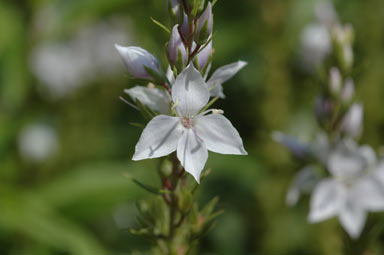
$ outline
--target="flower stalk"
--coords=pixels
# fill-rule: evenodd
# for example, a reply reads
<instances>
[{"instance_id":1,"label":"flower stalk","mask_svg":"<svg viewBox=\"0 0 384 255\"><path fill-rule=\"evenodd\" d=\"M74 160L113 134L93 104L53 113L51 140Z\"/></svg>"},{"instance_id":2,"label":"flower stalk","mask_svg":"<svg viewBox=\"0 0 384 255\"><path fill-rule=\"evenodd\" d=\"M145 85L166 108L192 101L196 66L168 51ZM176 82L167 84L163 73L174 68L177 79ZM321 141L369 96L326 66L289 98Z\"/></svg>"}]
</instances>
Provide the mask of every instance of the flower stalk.
<instances>
[{"instance_id":1,"label":"flower stalk","mask_svg":"<svg viewBox=\"0 0 384 255\"><path fill-rule=\"evenodd\" d=\"M384 160L377 160L377 155L373 148L368 145L359 145L358 140L362 132L363 110L363 105L355 100L354 82L351 76L353 67L353 42L354 34L352 26L339 24L338 19L322 24L327 27L328 34L332 42L332 49L328 58L317 70L327 70L320 74L321 84L321 92L318 96L315 105L315 116L319 125L320 132L314 134L315 140L305 142L283 134L279 132L274 133L273 138L286 147L300 160L306 165L296 176L287 195L287 204L292 205L297 203L302 193L311 193L309 218L309 223L317 223L334 217L338 218L341 225L348 235L350 240L346 244L346 254L362 254L369 248L362 235L368 212L384 212ZM359 243L358 249L348 250L348 245Z\"/></svg>"},{"instance_id":2,"label":"flower stalk","mask_svg":"<svg viewBox=\"0 0 384 255\"><path fill-rule=\"evenodd\" d=\"M222 84L227 81L247 64L243 60L219 68L208 78L214 50L212 46L212 26L213 22L212 7L210 1L194 0L167 0L167 6L171 21L172 29L167 28L159 22L154 22L164 31L171 32L166 53L169 62L166 74L157 58L146 50L134 46L126 47L115 45L132 77L149 81L148 87L138 86L124 90L133 101L130 105L141 112L144 118L148 121L135 148L134 161L140 160L160 158L158 172L161 184L159 188L144 184L134 179L134 183L158 196L149 200L139 201L138 208L140 213L136 227L130 229L131 233L148 238L155 244L149 252L150 254L169 255L181 255L193 253L197 246L199 238L212 227L215 219L221 213L214 210L218 199L214 198L201 209L195 198L200 182L210 171L204 171L209 151L222 154L246 155L242 140L238 132L224 115L222 110L207 109L220 98L224 98Z\"/></svg>"}]
</instances>

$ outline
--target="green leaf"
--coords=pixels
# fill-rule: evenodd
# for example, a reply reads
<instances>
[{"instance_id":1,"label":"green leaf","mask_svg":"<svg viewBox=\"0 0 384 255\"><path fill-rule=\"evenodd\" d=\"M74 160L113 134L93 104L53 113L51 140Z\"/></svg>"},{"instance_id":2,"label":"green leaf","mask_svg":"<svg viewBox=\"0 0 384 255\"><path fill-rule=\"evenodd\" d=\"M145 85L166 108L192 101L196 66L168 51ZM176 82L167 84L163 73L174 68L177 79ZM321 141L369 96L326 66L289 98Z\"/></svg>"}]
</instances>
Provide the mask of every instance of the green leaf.
<instances>
[{"instance_id":1,"label":"green leaf","mask_svg":"<svg viewBox=\"0 0 384 255\"><path fill-rule=\"evenodd\" d=\"M66 219L58 214L46 203L37 196L29 193L21 194L14 194L8 193L7 196L0 199L0 206L2 209L0 212L0 226L8 231L23 234L38 243L43 244L53 249L57 249L66 251L71 254L79 255L86 254L106 254L104 250L98 243L91 233Z\"/></svg>"}]
</instances>

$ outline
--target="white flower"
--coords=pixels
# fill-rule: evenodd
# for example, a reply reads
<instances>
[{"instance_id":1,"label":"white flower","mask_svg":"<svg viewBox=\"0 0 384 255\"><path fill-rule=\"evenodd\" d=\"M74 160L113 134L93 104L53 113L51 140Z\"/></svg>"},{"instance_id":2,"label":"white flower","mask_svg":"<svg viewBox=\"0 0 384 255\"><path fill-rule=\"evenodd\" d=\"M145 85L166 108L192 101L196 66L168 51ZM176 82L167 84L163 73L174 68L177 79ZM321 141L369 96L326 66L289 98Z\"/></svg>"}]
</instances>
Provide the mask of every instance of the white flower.
<instances>
[{"instance_id":1,"label":"white flower","mask_svg":"<svg viewBox=\"0 0 384 255\"><path fill-rule=\"evenodd\" d=\"M135 149L136 150L132 160L138 160L161 157L177 151L177 156L182 166L199 182L200 173L203 169L208 157L208 150L218 153L229 154L246 155L241 138L236 130L227 118L220 114L219 110L211 110L201 113L201 109L209 102L209 91L200 73L191 64L177 77L172 89L172 97L178 117L159 115L153 118L146 126ZM212 112L214 114L206 114Z\"/></svg>"},{"instance_id":2,"label":"white flower","mask_svg":"<svg viewBox=\"0 0 384 255\"><path fill-rule=\"evenodd\" d=\"M222 85L224 83L230 79L240 71L243 67L247 65L247 62L243 61L237 61L237 62L226 65L221 67L217 69L207 81L206 83L208 87L210 94L211 97L216 97L225 98ZM167 76L170 82L173 83L174 79L174 74L172 70L168 66L167 75Z\"/></svg>"},{"instance_id":3,"label":"white flower","mask_svg":"<svg viewBox=\"0 0 384 255\"><path fill-rule=\"evenodd\" d=\"M127 68L129 73L133 76L137 78L146 79L151 79L150 75L145 68L146 67L151 69L159 73L160 71L160 66L158 60L154 56L144 49L135 46L125 47L115 44L115 48L117 49L123 60Z\"/></svg>"},{"instance_id":4,"label":"white flower","mask_svg":"<svg viewBox=\"0 0 384 255\"><path fill-rule=\"evenodd\" d=\"M367 211L380 211L384 210L384 184L379 180L378 176L383 176L383 167L376 167L376 155L370 147L364 146L359 148L353 143L347 142L337 147L330 155L328 162L328 168L332 176L319 182L312 195L311 202L311 208L309 217L309 221L313 223L325 220L334 216L338 216L340 222L344 228L352 238L358 238L363 228L366 218Z\"/></svg>"}]
</instances>

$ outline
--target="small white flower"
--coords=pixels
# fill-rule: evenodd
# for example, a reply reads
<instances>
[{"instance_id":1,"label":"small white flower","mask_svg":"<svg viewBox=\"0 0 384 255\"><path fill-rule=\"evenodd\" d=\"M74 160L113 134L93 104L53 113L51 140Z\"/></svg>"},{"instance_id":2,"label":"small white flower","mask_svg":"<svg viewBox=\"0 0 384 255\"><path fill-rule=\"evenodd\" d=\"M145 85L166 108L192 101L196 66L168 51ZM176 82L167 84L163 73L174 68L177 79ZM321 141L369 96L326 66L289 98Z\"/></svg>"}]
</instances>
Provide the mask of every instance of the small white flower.
<instances>
[{"instance_id":1,"label":"small white flower","mask_svg":"<svg viewBox=\"0 0 384 255\"><path fill-rule=\"evenodd\" d=\"M160 113L167 114L169 113L170 107L171 99L169 95L165 90L157 88L146 87L140 86L136 86L130 89L126 89L123 91L127 94L134 100L138 99L142 104L147 106L152 110Z\"/></svg>"},{"instance_id":2,"label":"small white flower","mask_svg":"<svg viewBox=\"0 0 384 255\"><path fill-rule=\"evenodd\" d=\"M158 60L154 56L144 49L135 46L125 47L115 44L115 48L117 49L123 60L127 68L129 73L133 76L137 78L146 79L151 79L150 75L145 68L146 67L151 69L159 73L160 71L160 66Z\"/></svg>"},{"instance_id":3,"label":"small white flower","mask_svg":"<svg viewBox=\"0 0 384 255\"><path fill-rule=\"evenodd\" d=\"M175 104L175 108L178 116L159 115L153 118L146 126L136 146L133 160L138 160L161 157L177 151L177 156L183 167L199 182L200 173L203 169L208 157L208 150L218 153L225 154L229 154L246 155L241 138L236 130L227 118L220 114L207 114L213 110L200 113L201 109L209 102L209 93L208 88L199 72L198 72L191 63L177 78L172 88L172 99Z\"/></svg>"},{"instance_id":4,"label":"small white flower","mask_svg":"<svg viewBox=\"0 0 384 255\"><path fill-rule=\"evenodd\" d=\"M384 210L384 185L379 180L378 176L384 175L382 169L376 166L376 155L370 147L364 146L359 148L353 143L347 142L337 147L330 155L328 163L328 168L332 176L319 182L312 195L311 202L311 208L309 217L309 221L313 223L322 221L335 216L338 216L340 223L352 238L358 238L363 228L366 218L367 211L380 211Z\"/></svg>"}]
</instances>

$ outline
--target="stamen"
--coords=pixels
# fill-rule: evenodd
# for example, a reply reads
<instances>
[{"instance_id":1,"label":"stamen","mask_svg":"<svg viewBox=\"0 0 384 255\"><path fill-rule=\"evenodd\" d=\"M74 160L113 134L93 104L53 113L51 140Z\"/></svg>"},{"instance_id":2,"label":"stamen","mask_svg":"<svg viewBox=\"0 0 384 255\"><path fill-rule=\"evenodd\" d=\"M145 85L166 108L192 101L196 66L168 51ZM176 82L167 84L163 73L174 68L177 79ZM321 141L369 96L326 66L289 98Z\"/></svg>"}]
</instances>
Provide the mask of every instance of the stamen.
<instances>
[{"instance_id":1,"label":"stamen","mask_svg":"<svg viewBox=\"0 0 384 255\"><path fill-rule=\"evenodd\" d=\"M207 110L199 114L199 116L203 116L209 114L207 113L218 114L224 114L224 111L220 109L210 109L208 110Z\"/></svg>"}]
</instances>

